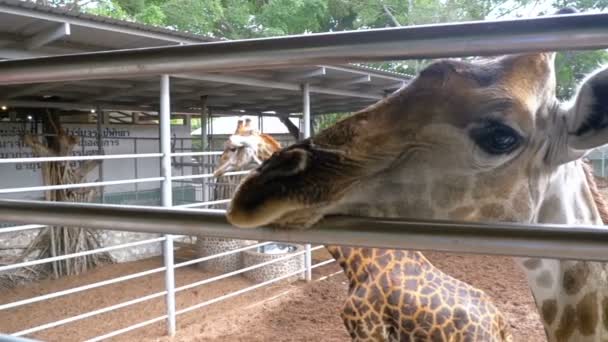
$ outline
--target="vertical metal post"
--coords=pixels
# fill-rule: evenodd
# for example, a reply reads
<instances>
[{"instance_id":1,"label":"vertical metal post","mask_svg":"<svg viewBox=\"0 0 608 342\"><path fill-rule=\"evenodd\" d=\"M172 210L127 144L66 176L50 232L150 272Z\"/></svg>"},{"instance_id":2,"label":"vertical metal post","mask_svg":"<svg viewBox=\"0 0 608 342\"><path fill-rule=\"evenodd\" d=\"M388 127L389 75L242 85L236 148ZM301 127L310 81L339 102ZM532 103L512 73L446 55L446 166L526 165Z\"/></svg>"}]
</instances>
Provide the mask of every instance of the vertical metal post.
<instances>
[{"instance_id":1,"label":"vertical metal post","mask_svg":"<svg viewBox=\"0 0 608 342\"><path fill-rule=\"evenodd\" d=\"M161 166L161 177L164 177L161 186L161 205L164 207L172 207L171 155L171 134L170 130L171 126L170 117L170 81L168 75L162 75L160 85L160 109L159 113L160 131L160 152L162 153ZM166 268L165 277L165 284L167 291L166 301L167 313L167 332L169 336L174 336L176 328L175 303L174 251L173 244L173 236L167 233L164 243L164 264Z\"/></svg>"},{"instance_id":2,"label":"vertical metal post","mask_svg":"<svg viewBox=\"0 0 608 342\"><path fill-rule=\"evenodd\" d=\"M303 114L303 123L301 131L304 139L309 138L311 134L311 128L310 97L310 88L308 83L304 83L302 86ZM305 277L306 281L312 281L312 257L311 244L305 244Z\"/></svg>"},{"instance_id":3,"label":"vertical metal post","mask_svg":"<svg viewBox=\"0 0 608 342\"><path fill-rule=\"evenodd\" d=\"M304 138L309 138L311 134L311 124L310 101L310 87L308 83L304 83L302 86L303 106L303 123L302 132Z\"/></svg>"},{"instance_id":4,"label":"vertical metal post","mask_svg":"<svg viewBox=\"0 0 608 342\"><path fill-rule=\"evenodd\" d=\"M97 152L100 156L104 154L102 130L103 112L100 108L96 108L96 115L97 141L98 147ZM99 160L98 170L99 182L104 182L104 174L103 170L104 164L104 160ZM101 186L99 190L100 192L100 199L101 203L105 203L105 187Z\"/></svg>"},{"instance_id":5,"label":"vertical metal post","mask_svg":"<svg viewBox=\"0 0 608 342\"><path fill-rule=\"evenodd\" d=\"M200 136L201 146L201 151L206 151L212 149L208 147L208 116L207 99L209 98L205 95L200 97L201 112L200 113L200 128L201 132ZM211 179L200 178L201 193L201 197L202 201L208 201L211 197L210 193L208 190ZM200 156L198 160L200 165L200 173L204 174L213 172L209 168L208 170L208 165L211 165L213 156Z\"/></svg>"},{"instance_id":6,"label":"vertical metal post","mask_svg":"<svg viewBox=\"0 0 608 342\"><path fill-rule=\"evenodd\" d=\"M134 161L134 179L138 179L139 174L138 167L139 162L139 158L135 158ZM133 153L136 154L138 153L138 139L134 137L133 144ZM135 189L135 195L136 203L139 199L139 183L134 183Z\"/></svg>"},{"instance_id":7,"label":"vertical metal post","mask_svg":"<svg viewBox=\"0 0 608 342\"><path fill-rule=\"evenodd\" d=\"M207 150L207 144L208 140L207 131L207 119L208 115L207 106L207 96L202 96L200 97L201 109L200 126L201 130L201 151L203 151Z\"/></svg>"},{"instance_id":8,"label":"vertical metal post","mask_svg":"<svg viewBox=\"0 0 608 342\"><path fill-rule=\"evenodd\" d=\"M605 152L606 151L602 150L602 154L601 169L601 176L604 177L605 177Z\"/></svg>"}]
</instances>

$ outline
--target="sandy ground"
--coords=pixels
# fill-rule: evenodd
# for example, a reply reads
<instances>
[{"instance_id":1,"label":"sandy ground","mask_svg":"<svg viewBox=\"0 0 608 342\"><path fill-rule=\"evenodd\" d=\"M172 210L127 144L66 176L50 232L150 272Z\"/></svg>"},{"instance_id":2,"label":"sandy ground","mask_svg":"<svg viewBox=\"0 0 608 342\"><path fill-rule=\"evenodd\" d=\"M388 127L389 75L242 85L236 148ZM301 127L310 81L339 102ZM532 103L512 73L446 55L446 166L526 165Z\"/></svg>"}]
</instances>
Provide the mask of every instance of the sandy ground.
<instances>
[{"instance_id":1,"label":"sandy ground","mask_svg":"<svg viewBox=\"0 0 608 342\"><path fill-rule=\"evenodd\" d=\"M115 341L286 341L350 341L338 316L347 290L346 280L336 263L314 270L315 281L308 284L302 281L272 285L178 316L178 332L174 338L166 338L164 321L109 339ZM486 291L509 319L516 341L545 341L538 315L523 275L508 257L460 255L437 253L425 253L434 264L446 272ZM162 273L148 276L11 310L0 311L0 332L10 333L161 291L165 288ZM31 335L45 341L81 341L159 316L164 313L164 298L160 297L112 312L102 314ZM57 281L48 280L1 292L0 304L162 266L160 257L136 262L105 266L81 276L65 278ZM245 278L236 276L215 283L180 292L176 297L178 310L253 284ZM214 275L191 266L176 270L177 286L200 280ZM313 258L318 261L327 259L329 255L322 249Z\"/></svg>"}]
</instances>

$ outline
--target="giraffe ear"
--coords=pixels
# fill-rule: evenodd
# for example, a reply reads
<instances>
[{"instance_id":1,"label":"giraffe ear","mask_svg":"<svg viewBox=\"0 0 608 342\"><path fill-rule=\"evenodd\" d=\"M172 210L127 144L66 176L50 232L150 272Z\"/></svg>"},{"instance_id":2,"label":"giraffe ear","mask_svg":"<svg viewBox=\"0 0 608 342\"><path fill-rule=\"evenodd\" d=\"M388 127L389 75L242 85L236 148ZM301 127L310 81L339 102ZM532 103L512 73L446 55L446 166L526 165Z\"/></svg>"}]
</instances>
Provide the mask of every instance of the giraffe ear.
<instances>
[{"instance_id":1,"label":"giraffe ear","mask_svg":"<svg viewBox=\"0 0 608 342\"><path fill-rule=\"evenodd\" d=\"M567 136L566 142L567 146L566 155L562 156L563 161L566 162L583 157L586 153L595 148L599 147L608 143L608 67L605 67L593 73L582 82L571 106L566 112Z\"/></svg>"}]
</instances>

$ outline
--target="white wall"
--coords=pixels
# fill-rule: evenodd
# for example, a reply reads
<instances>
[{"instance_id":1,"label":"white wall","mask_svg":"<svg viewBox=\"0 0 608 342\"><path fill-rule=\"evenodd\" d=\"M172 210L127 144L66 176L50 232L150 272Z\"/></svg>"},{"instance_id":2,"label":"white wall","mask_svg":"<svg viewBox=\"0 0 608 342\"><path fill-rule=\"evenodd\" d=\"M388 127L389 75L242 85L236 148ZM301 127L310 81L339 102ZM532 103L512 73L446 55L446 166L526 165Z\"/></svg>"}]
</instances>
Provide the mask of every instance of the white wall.
<instances>
[{"instance_id":1,"label":"white wall","mask_svg":"<svg viewBox=\"0 0 608 342\"><path fill-rule=\"evenodd\" d=\"M135 144L137 144L137 153L153 153L159 151L158 140L158 125L109 125L102 127L104 150L105 154L130 154L135 153ZM160 163L159 158L107 160L103 162L103 173L104 181L152 177L160 176ZM41 163L22 163L20 164L0 164L0 188L37 186L42 185ZM23 132L22 124L0 123L0 158L18 158L33 157L31 149L23 144L20 136ZM81 141L74 149L73 155L80 155L97 154L97 129L95 124L63 124L68 133L81 137ZM7 198L36 199L43 196L42 192L25 192L7 195L3 194L0 197ZM171 126L172 136L182 138L190 138L190 129L186 126ZM135 185L118 185L104 188L106 193L131 191L135 191ZM158 182L146 182L137 185L139 190L160 188ZM99 176L98 171L92 171L87 181L96 181ZM191 140L185 140L183 145L186 149L191 147ZM186 168L183 174L191 174L191 168ZM173 173L181 175L181 170L174 168ZM135 176L135 163L137 163L138 174ZM175 147L181 147L178 140ZM136 138L155 138L153 139L134 139Z\"/></svg>"}]
</instances>

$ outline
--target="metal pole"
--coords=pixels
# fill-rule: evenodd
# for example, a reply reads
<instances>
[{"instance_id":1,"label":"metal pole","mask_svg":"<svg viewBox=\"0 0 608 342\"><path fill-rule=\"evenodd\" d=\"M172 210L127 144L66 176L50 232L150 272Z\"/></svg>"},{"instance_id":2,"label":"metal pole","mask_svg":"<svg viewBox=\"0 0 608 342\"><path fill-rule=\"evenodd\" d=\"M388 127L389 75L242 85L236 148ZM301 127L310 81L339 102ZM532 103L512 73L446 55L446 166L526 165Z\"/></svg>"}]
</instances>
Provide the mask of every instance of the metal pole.
<instances>
[{"instance_id":1,"label":"metal pole","mask_svg":"<svg viewBox=\"0 0 608 342\"><path fill-rule=\"evenodd\" d=\"M606 151L602 150L602 157L601 168L602 168L601 172L601 176L604 177L605 177L605 152Z\"/></svg>"},{"instance_id":2,"label":"metal pole","mask_svg":"<svg viewBox=\"0 0 608 342\"><path fill-rule=\"evenodd\" d=\"M339 64L406 59L425 59L430 58L498 55L508 53L594 49L608 48L608 13L593 14L575 14L503 20L443 24L303 35L274 38L267 38L112 51L4 61L0 63L0 84L10 84L111 78L116 77L180 73L192 71L201 72L230 70L265 69L297 65Z\"/></svg>"},{"instance_id":3,"label":"metal pole","mask_svg":"<svg viewBox=\"0 0 608 342\"><path fill-rule=\"evenodd\" d=\"M302 132L304 138L309 138L311 134L311 124L310 101L310 86L307 82L301 85L302 90L303 110L303 127Z\"/></svg>"},{"instance_id":4,"label":"metal pole","mask_svg":"<svg viewBox=\"0 0 608 342\"><path fill-rule=\"evenodd\" d=\"M96 110L96 119L97 117L96 123L97 133L98 155L104 155L103 141L102 130L103 113L99 106ZM103 167L105 163L102 159L99 163L98 168L99 181L103 183L104 177ZM104 186L99 188L100 194L100 199L101 203L105 203L105 190Z\"/></svg>"},{"instance_id":5,"label":"metal pole","mask_svg":"<svg viewBox=\"0 0 608 342\"><path fill-rule=\"evenodd\" d=\"M208 113L207 102L208 96L201 96L200 99L201 109L200 122L201 136L200 134L201 146L201 151L206 151L211 149L208 146L208 136L207 132L208 124ZM213 171L206 166L211 164L212 156L201 156L199 160L200 162L200 169L201 173L210 173ZM209 187L210 181L207 179L200 179L201 193L201 197L203 201L208 201L210 197L207 190Z\"/></svg>"},{"instance_id":6,"label":"metal pole","mask_svg":"<svg viewBox=\"0 0 608 342\"><path fill-rule=\"evenodd\" d=\"M139 171L138 173L138 168L139 158L135 158L134 161L134 179L138 179ZM133 153L136 154L138 153L138 146L137 148L138 143L138 139L136 137L133 142ZM136 203L139 199L139 183L135 183L135 193Z\"/></svg>"},{"instance_id":7,"label":"metal pole","mask_svg":"<svg viewBox=\"0 0 608 342\"><path fill-rule=\"evenodd\" d=\"M201 96L200 100L201 102L201 114L200 118L201 122L200 121L201 137L201 151L206 151L207 149L208 138L207 133L207 119L208 115L207 108L207 96Z\"/></svg>"},{"instance_id":8,"label":"metal pole","mask_svg":"<svg viewBox=\"0 0 608 342\"><path fill-rule=\"evenodd\" d=\"M310 100L310 88L309 83L303 83L302 86L303 114L303 125L302 134L305 139L310 137L311 133L310 127L311 125ZM308 242L305 246L305 277L306 281L312 281L312 257L311 244Z\"/></svg>"},{"instance_id":9,"label":"metal pole","mask_svg":"<svg viewBox=\"0 0 608 342\"><path fill-rule=\"evenodd\" d=\"M215 237L250 240L342 245L392 249L433 250L445 252L554 258L559 259L583 259L608 262L608 229L604 226L588 226L551 224L537 225L509 223L483 223L428 220L389 219L350 217L334 217L325 219L308 230L295 230L270 228L240 229L228 224L224 213L212 213L200 210L154 207L32 201L0 200L0 222L23 224L40 224L84 227L94 229L108 229L139 232L184 235L203 235Z\"/></svg>"},{"instance_id":10,"label":"metal pole","mask_svg":"<svg viewBox=\"0 0 608 342\"><path fill-rule=\"evenodd\" d=\"M173 204L172 196L171 165L171 134L170 130L171 126L170 117L170 80L168 75L162 75L160 83L160 110L159 114L160 128L160 151L163 155L161 159L161 175L164 179L161 184L161 203L162 207L170 208ZM175 301L174 253L173 236L167 233L165 236L163 255L164 253L164 264L166 268L165 277L165 284L167 291L166 301L167 317L167 332L169 336L174 336L176 328Z\"/></svg>"}]
</instances>

